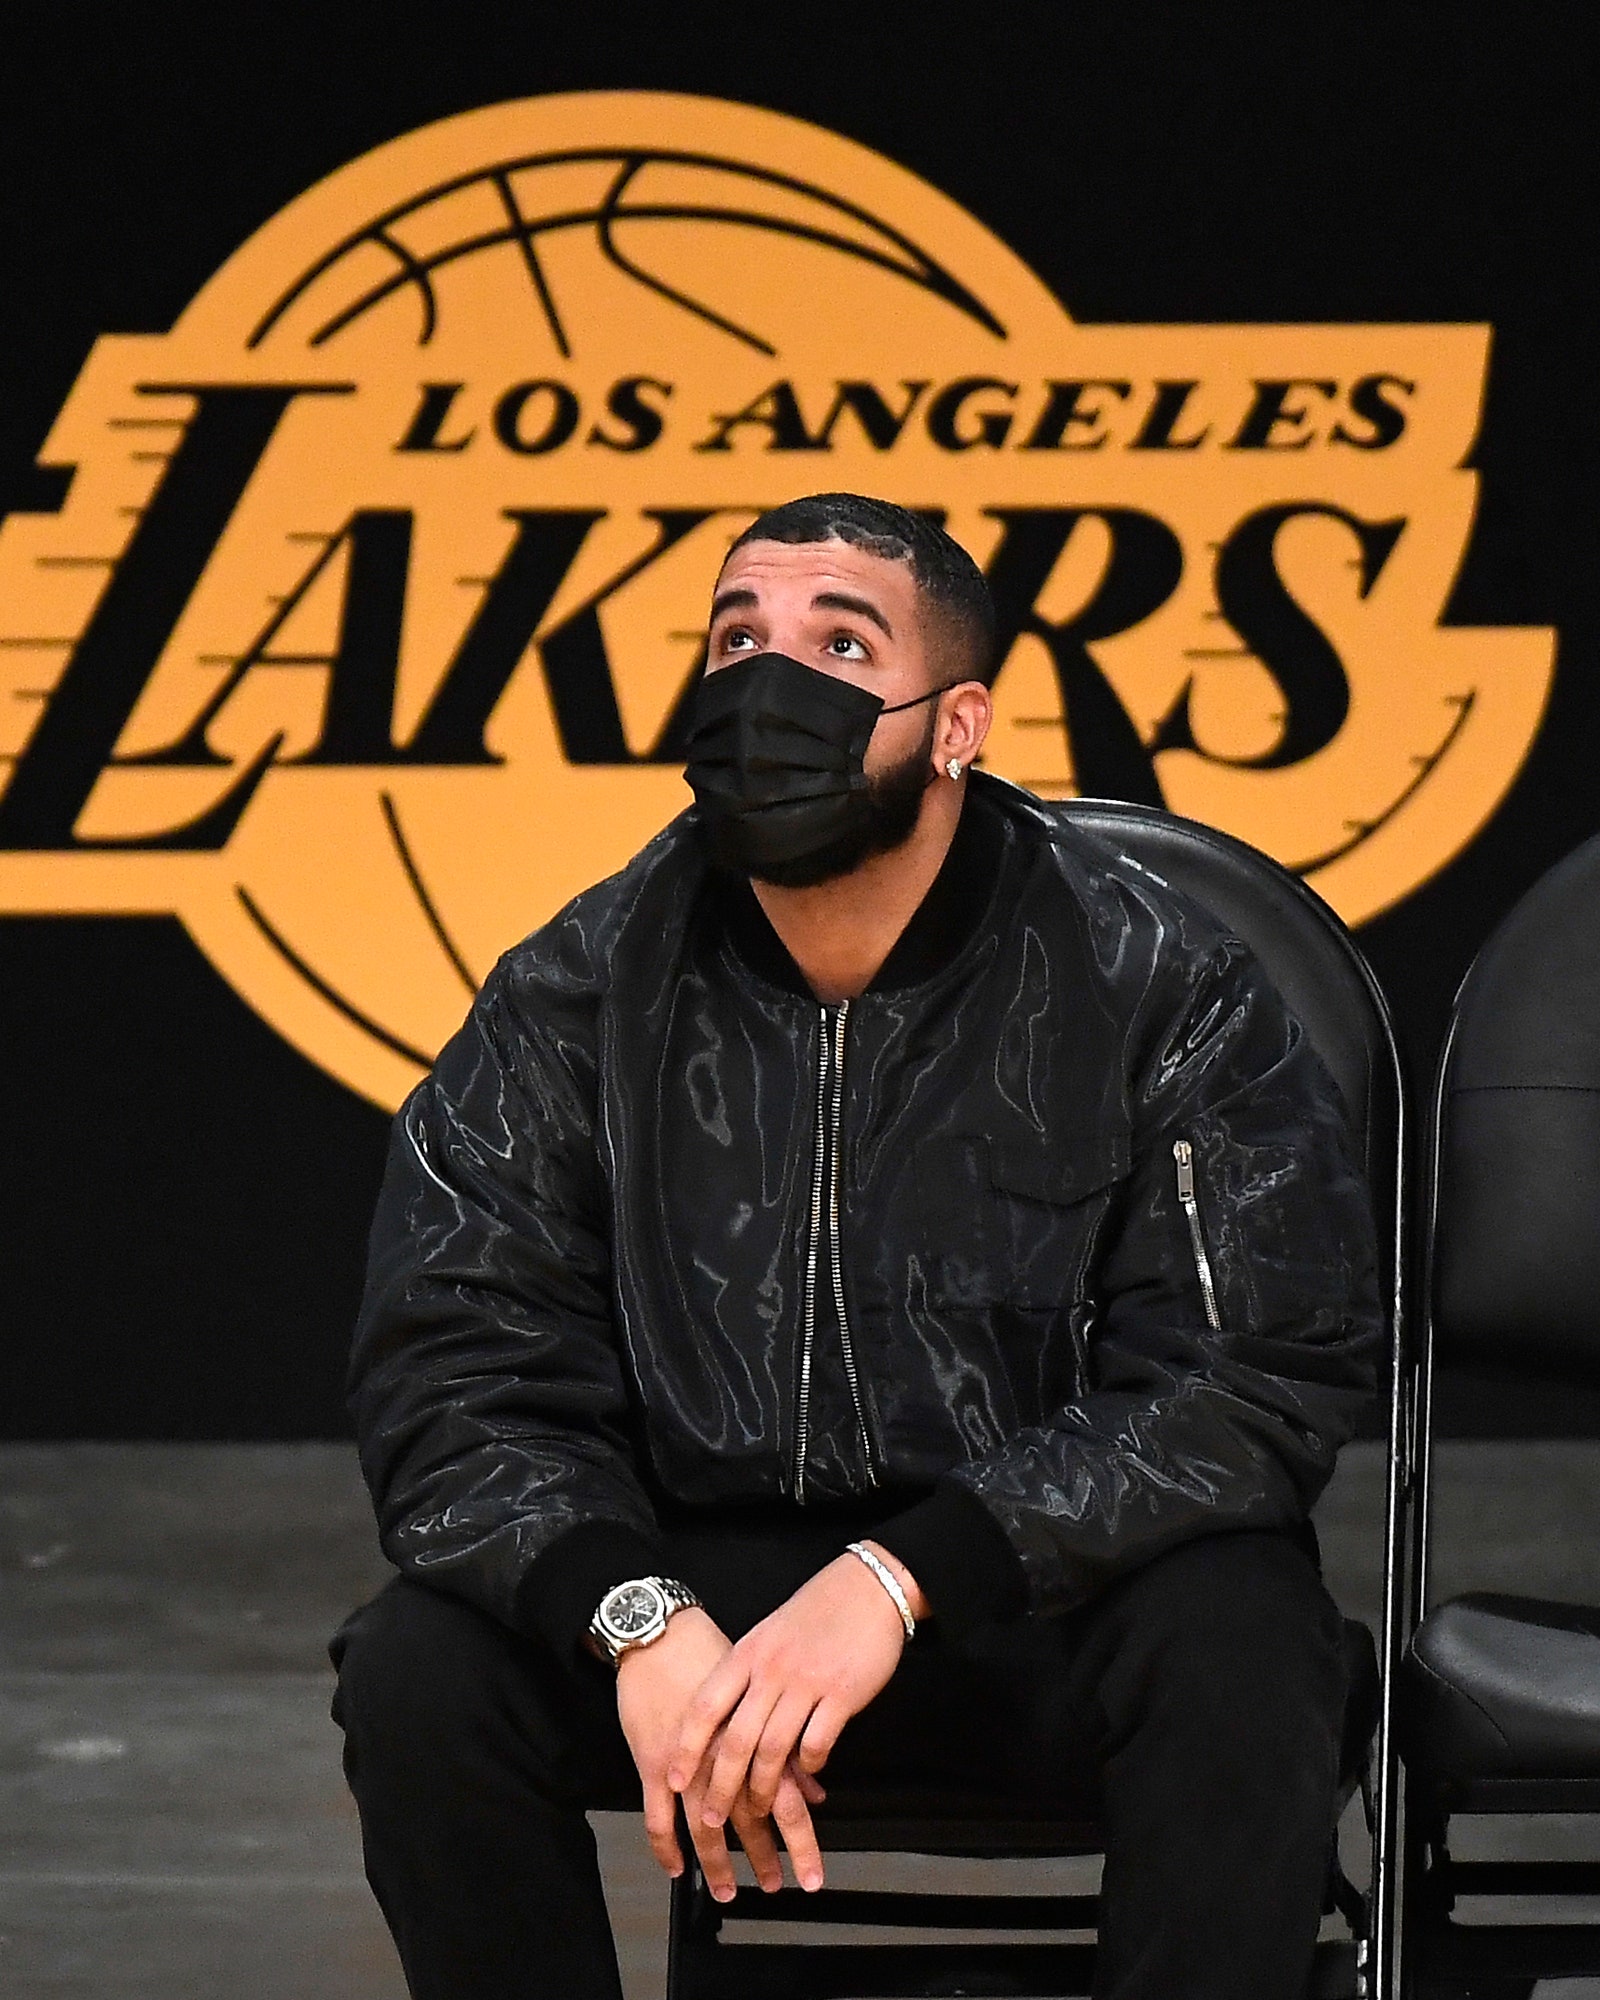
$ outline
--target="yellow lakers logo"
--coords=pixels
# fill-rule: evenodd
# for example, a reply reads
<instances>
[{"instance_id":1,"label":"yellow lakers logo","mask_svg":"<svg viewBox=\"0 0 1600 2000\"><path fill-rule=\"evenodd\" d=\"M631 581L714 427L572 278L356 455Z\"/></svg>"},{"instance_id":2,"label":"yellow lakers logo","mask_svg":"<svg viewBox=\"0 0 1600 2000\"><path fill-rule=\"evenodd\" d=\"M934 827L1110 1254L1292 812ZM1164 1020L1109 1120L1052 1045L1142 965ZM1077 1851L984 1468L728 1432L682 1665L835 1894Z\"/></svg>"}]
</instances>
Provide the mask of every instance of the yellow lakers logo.
<instances>
[{"instance_id":1,"label":"yellow lakers logo","mask_svg":"<svg viewBox=\"0 0 1600 2000\"><path fill-rule=\"evenodd\" d=\"M625 858L686 802L678 741L717 564L753 512L802 491L854 488L939 512L990 575L1004 643L989 767L1053 797L1095 792L1166 804L1266 847L1358 922L1407 893L1460 851L1499 803L1537 731L1553 671L1552 633L1440 623L1471 525L1489 329L1469 326L1082 326L996 238L925 183L833 134L746 106L677 96L596 93L514 102L446 120L365 155L295 201L230 258L167 335L100 339L46 443L45 461L72 469L59 512L11 516L0 531L0 911L176 912L221 973L294 1045L363 1094L392 1105L424 1069L498 952Z\"/></svg>"}]
</instances>

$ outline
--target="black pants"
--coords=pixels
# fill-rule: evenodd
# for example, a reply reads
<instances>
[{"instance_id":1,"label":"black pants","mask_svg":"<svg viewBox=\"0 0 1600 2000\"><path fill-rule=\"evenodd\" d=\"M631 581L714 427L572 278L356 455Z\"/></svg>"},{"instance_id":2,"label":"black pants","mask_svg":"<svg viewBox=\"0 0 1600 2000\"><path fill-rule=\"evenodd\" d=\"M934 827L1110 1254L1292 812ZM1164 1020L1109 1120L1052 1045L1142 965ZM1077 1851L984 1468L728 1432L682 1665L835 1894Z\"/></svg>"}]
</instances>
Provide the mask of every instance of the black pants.
<instances>
[{"instance_id":1,"label":"black pants","mask_svg":"<svg viewBox=\"0 0 1600 2000\"><path fill-rule=\"evenodd\" d=\"M989 1628L958 1645L922 1631L883 1694L848 1726L824 1776L831 1789L894 1790L946 1774L955 1784L1091 1812L1103 1822L1105 1853L1097 1994L1107 2000L1303 2000L1318 1926L1335 1811L1345 1674L1340 1620L1303 1548L1282 1534L1240 1533L1199 1540L1156 1560L1071 1616ZM638 1807L638 1783L616 1719L613 1675L596 1663L571 1666L451 1597L401 1579L349 1620L333 1644L347 1775L359 1805L368 1875L418 2000L613 2000L620 1988L586 1808ZM676 1539L672 1562L731 1636L748 1629L830 1554L812 1535L751 1535L715 1527Z\"/></svg>"}]
</instances>

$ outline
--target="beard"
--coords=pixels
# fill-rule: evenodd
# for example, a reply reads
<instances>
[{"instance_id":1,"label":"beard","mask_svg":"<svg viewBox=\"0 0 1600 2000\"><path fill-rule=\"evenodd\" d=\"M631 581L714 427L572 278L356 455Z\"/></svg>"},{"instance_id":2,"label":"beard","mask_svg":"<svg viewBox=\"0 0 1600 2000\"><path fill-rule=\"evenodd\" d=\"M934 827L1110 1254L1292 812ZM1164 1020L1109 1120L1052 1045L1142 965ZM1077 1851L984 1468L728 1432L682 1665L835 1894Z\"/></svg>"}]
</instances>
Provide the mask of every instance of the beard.
<instances>
[{"instance_id":1,"label":"beard","mask_svg":"<svg viewBox=\"0 0 1600 2000\"><path fill-rule=\"evenodd\" d=\"M811 888L847 876L869 858L896 850L909 840L918 823L924 793L932 781L929 766L937 716L931 714L924 742L897 763L869 780L856 824L824 846L802 856L747 867L748 877L779 888Z\"/></svg>"}]
</instances>

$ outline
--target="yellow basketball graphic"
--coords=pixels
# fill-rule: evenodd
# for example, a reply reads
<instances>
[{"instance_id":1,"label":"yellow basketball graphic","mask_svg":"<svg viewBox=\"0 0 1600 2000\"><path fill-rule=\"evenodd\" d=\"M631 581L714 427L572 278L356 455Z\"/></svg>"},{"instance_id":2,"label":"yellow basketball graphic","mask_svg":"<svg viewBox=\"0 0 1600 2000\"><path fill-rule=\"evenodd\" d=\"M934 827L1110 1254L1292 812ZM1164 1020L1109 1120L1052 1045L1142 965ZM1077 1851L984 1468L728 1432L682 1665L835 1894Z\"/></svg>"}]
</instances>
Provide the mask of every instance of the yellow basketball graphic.
<instances>
[{"instance_id":1,"label":"yellow basketball graphic","mask_svg":"<svg viewBox=\"0 0 1600 2000\"><path fill-rule=\"evenodd\" d=\"M1097 790L1150 799L1230 829L1298 868L1352 921L1394 902L1452 858L1497 806L1538 730L1553 667L1551 633L1440 624L1471 525L1488 329L1469 327L1084 327L1000 241L929 185L840 136L750 106L660 94L588 93L491 106L397 138L306 192L235 252L167 334L99 341L43 453L76 471L60 514L11 517L0 541L0 909L177 912L217 968L290 1042L357 1090L393 1105L423 1070L499 952L629 855L687 802L675 742L681 703L698 673L710 587L728 543L760 509L804 491L852 488L939 512L991 575L1006 643L988 766L1052 796Z\"/></svg>"}]
</instances>

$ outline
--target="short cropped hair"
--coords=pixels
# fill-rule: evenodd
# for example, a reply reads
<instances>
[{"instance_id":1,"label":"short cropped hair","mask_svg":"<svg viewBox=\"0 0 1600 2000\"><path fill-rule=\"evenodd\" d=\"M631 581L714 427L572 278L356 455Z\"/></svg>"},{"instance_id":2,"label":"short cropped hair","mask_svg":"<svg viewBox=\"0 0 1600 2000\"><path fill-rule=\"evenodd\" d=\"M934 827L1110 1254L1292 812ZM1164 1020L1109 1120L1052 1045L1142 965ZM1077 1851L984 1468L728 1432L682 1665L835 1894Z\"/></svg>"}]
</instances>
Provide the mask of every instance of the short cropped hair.
<instances>
[{"instance_id":1,"label":"short cropped hair","mask_svg":"<svg viewBox=\"0 0 1600 2000\"><path fill-rule=\"evenodd\" d=\"M760 540L800 545L837 539L881 558L907 562L927 611L963 677L991 683L995 669L996 618L987 580L969 553L930 517L877 498L851 493L826 493L794 499L762 514L732 543L732 550Z\"/></svg>"}]
</instances>

